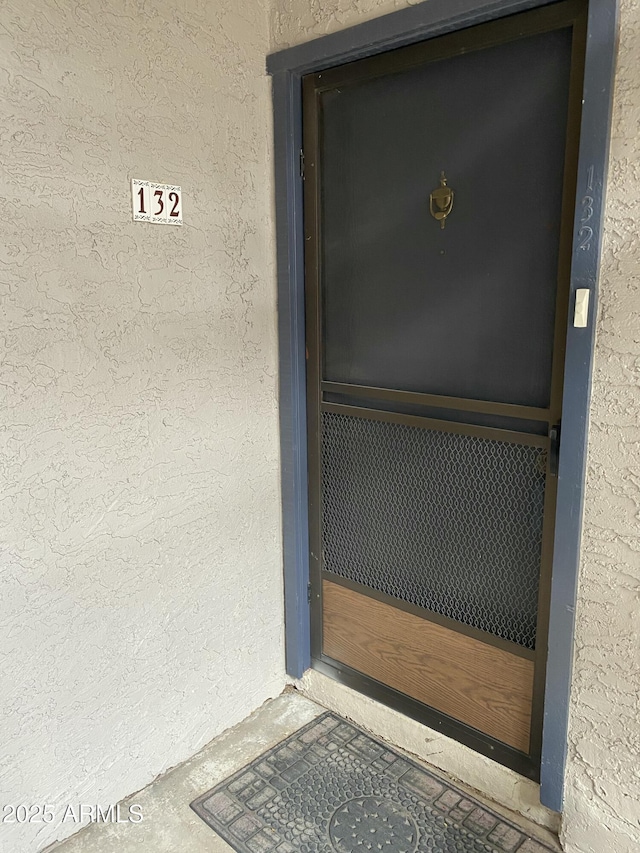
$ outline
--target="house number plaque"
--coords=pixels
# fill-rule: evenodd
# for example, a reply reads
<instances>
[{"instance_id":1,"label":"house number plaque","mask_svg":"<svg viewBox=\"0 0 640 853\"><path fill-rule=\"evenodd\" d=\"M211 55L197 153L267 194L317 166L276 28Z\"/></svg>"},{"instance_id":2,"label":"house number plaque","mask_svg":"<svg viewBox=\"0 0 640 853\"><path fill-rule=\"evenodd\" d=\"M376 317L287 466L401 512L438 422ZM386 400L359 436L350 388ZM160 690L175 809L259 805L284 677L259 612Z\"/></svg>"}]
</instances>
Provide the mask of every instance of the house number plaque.
<instances>
[{"instance_id":1,"label":"house number plaque","mask_svg":"<svg viewBox=\"0 0 640 853\"><path fill-rule=\"evenodd\" d=\"M163 184L137 179L131 180L133 220L170 225L183 225L182 206L182 194L180 186L167 184Z\"/></svg>"}]
</instances>

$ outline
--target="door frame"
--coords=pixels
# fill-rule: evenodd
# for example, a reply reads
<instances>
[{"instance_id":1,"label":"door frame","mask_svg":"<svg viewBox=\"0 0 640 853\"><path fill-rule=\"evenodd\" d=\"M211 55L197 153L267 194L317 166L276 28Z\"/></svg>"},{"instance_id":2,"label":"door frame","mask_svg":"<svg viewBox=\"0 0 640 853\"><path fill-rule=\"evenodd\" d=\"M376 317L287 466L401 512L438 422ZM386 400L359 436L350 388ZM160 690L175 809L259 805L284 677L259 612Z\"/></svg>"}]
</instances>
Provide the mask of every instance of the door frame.
<instances>
[{"instance_id":1,"label":"door frame","mask_svg":"<svg viewBox=\"0 0 640 853\"><path fill-rule=\"evenodd\" d=\"M279 401L285 602L286 673L298 679L310 666L310 621L306 395L302 133L302 79L304 75L511 14L551 4L555 0L430 0L269 55L266 66L273 86L276 239L279 352ZM589 0L587 40L570 285L570 304L566 343L562 424L550 606L541 770L541 802L554 811L562 812L574 640L575 607L579 572L591 383L597 311L597 300L618 26L618 0ZM589 320L586 329L572 326L576 289L590 290Z\"/></svg>"}]
</instances>

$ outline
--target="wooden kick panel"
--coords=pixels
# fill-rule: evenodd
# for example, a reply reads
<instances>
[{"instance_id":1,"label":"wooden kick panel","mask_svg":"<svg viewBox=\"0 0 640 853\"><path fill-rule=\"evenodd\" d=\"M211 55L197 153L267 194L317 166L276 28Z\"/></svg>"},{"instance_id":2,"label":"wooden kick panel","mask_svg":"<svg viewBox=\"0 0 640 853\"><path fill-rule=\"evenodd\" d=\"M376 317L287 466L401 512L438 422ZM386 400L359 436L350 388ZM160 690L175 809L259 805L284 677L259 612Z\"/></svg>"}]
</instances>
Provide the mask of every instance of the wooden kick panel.
<instances>
[{"instance_id":1,"label":"wooden kick panel","mask_svg":"<svg viewBox=\"0 0 640 853\"><path fill-rule=\"evenodd\" d=\"M323 652L328 656L427 705L526 753L529 749L534 666L532 661L433 623L334 583L324 580L323 585Z\"/></svg>"}]
</instances>

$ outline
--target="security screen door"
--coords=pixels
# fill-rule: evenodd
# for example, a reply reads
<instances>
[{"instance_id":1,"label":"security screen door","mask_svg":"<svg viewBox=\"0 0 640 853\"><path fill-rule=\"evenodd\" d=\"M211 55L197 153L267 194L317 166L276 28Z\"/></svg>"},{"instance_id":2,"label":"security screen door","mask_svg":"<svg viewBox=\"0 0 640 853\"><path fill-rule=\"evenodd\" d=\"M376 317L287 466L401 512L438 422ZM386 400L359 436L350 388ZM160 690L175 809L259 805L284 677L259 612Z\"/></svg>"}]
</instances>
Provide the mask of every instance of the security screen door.
<instances>
[{"instance_id":1,"label":"security screen door","mask_svg":"<svg viewBox=\"0 0 640 853\"><path fill-rule=\"evenodd\" d=\"M585 4L571 0L464 30L306 77L303 84L312 648L314 666L535 779L538 774L555 501L584 44Z\"/></svg>"}]
</instances>

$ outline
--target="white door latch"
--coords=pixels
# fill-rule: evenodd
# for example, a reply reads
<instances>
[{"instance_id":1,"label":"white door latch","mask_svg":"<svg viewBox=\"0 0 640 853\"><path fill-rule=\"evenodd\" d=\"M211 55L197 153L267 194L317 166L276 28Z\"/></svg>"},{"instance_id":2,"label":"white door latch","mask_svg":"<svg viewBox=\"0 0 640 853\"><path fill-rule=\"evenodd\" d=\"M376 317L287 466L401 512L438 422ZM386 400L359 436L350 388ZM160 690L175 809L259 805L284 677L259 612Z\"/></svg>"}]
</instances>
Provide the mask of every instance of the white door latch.
<instances>
[{"instance_id":1,"label":"white door latch","mask_svg":"<svg viewBox=\"0 0 640 853\"><path fill-rule=\"evenodd\" d=\"M582 289L577 289L575 295L574 327L579 328L587 328L589 306L589 301L590 293L589 289L584 288Z\"/></svg>"}]
</instances>

